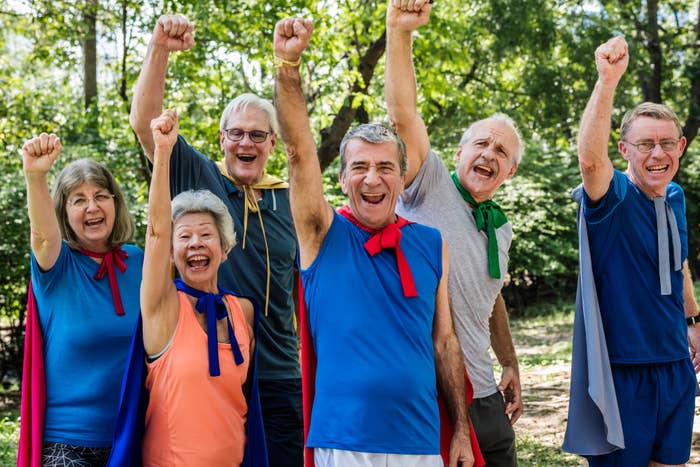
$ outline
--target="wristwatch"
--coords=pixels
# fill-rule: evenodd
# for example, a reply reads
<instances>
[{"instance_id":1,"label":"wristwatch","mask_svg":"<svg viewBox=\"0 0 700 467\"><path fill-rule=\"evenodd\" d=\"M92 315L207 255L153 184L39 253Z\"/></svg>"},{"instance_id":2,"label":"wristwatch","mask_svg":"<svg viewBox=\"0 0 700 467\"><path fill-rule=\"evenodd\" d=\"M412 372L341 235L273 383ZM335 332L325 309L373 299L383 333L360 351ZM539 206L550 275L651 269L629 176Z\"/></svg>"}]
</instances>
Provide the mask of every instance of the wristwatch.
<instances>
[{"instance_id":1,"label":"wristwatch","mask_svg":"<svg viewBox=\"0 0 700 467\"><path fill-rule=\"evenodd\" d=\"M686 321L688 326L693 326L696 324L700 324L700 315L694 315L696 316L686 317Z\"/></svg>"}]
</instances>

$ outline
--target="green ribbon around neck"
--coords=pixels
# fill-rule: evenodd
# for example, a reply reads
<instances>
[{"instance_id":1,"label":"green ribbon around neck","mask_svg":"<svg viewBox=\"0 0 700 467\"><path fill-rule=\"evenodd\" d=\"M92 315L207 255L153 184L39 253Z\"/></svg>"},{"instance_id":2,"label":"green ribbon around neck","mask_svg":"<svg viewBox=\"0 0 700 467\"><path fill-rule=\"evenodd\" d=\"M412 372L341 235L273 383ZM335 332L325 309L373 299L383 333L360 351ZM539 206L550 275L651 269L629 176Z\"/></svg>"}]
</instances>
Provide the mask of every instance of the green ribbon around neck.
<instances>
[{"instance_id":1,"label":"green ribbon around neck","mask_svg":"<svg viewBox=\"0 0 700 467\"><path fill-rule=\"evenodd\" d=\"M507 219L505 213L499 205L491 199L478 203L473 197L461 184L456 172L452 172L451 177L462 198L474 208L472 212L478 231L486 231L488 240L488 259L489 273L491 278L500 279L501 275L499 262L498 247L498 243L496 233L496 229L507 223Z\"/></svg>"}]
</instances>

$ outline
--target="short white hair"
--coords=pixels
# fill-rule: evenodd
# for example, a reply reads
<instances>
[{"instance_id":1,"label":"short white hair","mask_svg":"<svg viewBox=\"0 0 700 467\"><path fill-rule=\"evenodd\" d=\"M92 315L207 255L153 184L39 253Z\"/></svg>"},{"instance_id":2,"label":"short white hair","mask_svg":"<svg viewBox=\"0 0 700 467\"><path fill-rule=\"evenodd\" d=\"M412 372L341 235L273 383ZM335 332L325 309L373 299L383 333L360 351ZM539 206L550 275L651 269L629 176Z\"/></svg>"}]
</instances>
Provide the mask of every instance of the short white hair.
<instances>
[{"instance_id":1,"label":"short white hair","mask_svg":"<svg viewBox=\"0 0 700 467\"><path fill-rule=\"evenodd\" d=\"M471 139L474 129L478 125L484 122L490 121L494 121L502 123L509 127L515 134L517 139L518 144L515 161L517 165L520 163L524 149L524 144L521 133L513 119L507 115L502 113L496 113L488 117L472 123L463 134L459 144L461 146L468 142Z\"/></svg>"},{"instance_id":2,"label":"short white hair","mask_svg":"<svg viewBox=\"0 0 700 467\"><path fill-rule=\"evenodd\" d=\"M268 120L269 131L275 134L279 134L279 126L274 105L268 100L262 98L255 94L249 93L244 93L235 98L227 105L222 114L220 122L220 129L225 130L231 115L251 108L263 111L266 115Z\"/></svg>"},{"instance_id":3,"label":"short white hair","mask_svg":"<svg viewBox=\"0 0 700 467\"><path fill-rule=\"evenodd\" d=\"M221 245L225 255L229 253L236 243L233 221L228 209L221 199L208 190L189 190L182 192L172 199L171 206L171 220L173 224L184 215L191 213L206 213L211 214L214 219L221 238Z\"/></svg>"}]
</instances>

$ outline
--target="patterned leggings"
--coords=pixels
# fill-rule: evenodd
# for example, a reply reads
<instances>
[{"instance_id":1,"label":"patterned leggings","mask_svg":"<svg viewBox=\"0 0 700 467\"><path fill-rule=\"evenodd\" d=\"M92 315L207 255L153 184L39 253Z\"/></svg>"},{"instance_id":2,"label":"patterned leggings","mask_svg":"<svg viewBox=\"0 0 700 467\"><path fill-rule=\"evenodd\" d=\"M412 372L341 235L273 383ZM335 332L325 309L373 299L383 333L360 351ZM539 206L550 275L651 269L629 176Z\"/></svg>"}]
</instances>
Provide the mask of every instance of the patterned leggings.
<instances>
[{"instance_id":1,"label":"patterned leggings","mask_svg":"<svg viewBox=\"0 0 700 467\"><path fill-rule=\"evenodd\" d=\"M49 442L44 442L42 446L42 466L49 467L105 467L111 451L111 447L90 447L74 446L65 444Z\"/></svg>"}]
</instances>

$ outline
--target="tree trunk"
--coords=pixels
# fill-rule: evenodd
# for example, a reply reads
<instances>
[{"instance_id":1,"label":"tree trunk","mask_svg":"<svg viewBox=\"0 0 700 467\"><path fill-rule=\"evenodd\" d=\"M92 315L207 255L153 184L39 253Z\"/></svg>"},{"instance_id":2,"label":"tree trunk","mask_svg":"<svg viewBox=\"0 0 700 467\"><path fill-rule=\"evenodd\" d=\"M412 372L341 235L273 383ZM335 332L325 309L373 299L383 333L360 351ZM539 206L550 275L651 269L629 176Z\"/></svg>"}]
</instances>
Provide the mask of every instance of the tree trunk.
<instances>
[{"instance_id":1,"label":"tree trunk","mask_svg":"<svg viewBox=\"0 0 700 467\"><path fill-rule=\"evenodd\" d=\"M343 137L356 117L358 109L353 106L354 97L359 93L367 94L367 90L377 64L386 49L386 31L383 31L380 37L370 45L358 64L358 70L362 78L353 83L350 92L330 126L321 130L321 141L317 150L322 172L326 169L338 155L339 147Z\"/></svg>"},{"instance_id":2,"label":"tree trunk","mask_svg":"<svg viewBox=\"0 0 700 467\"><path fill-rule=\"evenodd\" d=\"M96 25L97 21L97 16L98 0L87 0L86 3L83 17L86 35L83 41L84 69L84 101L85 109L89 109L97 97L97 43L96 39L97 31Z\"/></svg>"},{"instance_id":3,"label":"tree trunk","mask_svg":"<svg viewBox=\"0 0 700 467\"><path fill-rule=\"evenodd\" d=\"M662 103L661 88L663 66L661 45L659 35L658 12L658 0L649 0L647 3L647 19L645 35L645 46L649 54L651 62L651 69L645 72L641 79L643 95L645 101Z\"/></svg>"}]
</instances>

